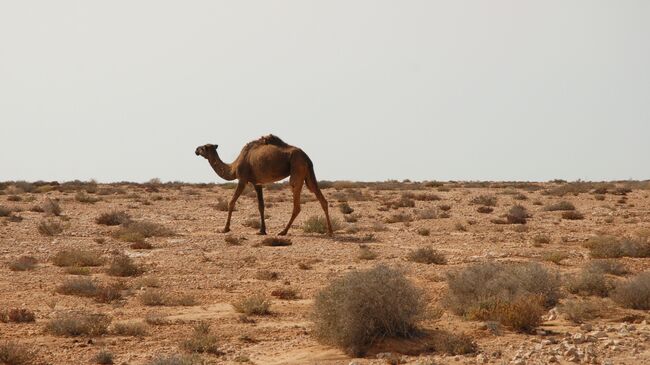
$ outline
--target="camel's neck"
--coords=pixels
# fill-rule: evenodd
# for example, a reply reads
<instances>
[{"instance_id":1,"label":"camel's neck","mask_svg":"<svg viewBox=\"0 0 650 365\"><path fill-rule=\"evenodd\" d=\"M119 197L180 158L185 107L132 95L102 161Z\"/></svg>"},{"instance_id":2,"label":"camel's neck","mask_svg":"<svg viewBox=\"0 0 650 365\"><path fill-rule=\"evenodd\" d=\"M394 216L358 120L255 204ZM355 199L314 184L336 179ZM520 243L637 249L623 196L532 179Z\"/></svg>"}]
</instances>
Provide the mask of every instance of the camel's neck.
<instances>
[{"instance_id":1,"label":"camel's neck","mask_svg":"<svg viewBox=\"0 0 650 365\"><path fill-rule=\"evenodd\" d=\"M227 181L231 181L236 179L236 175L231 164L227 164L222 161L218 155L216 151L208 155L208 160L211 166L216 173L222 178Z\"/></svg>"}]
</instances>

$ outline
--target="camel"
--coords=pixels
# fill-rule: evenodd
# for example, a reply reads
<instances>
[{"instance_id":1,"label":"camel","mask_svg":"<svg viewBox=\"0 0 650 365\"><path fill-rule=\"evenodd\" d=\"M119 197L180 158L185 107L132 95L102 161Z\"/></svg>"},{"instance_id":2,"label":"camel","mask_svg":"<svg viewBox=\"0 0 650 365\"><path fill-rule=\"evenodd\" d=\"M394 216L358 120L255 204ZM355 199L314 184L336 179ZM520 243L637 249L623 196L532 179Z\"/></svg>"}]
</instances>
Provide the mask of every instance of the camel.
<instances>
[{"instance_id":1,"label":"camel","mask_svg":"<svg viewBox=\"0 0 650 365\"><path fill-rule=\"evenodd\" d=\"M230 164L224 163L220 158L217 152L218 145L208 144L197 147L194 154L206 158L215 172L223 179L229 181L238 180L238 184L228 206L228 214L223 233L230 232L231 215L237 200L248 183L252 184L256 191L261 222L259 234L264 236L266 232L264 213L263 185L279 181L290 176L289 184L293 194L293 209L291 217L287 225L278 235L286 235L301 209L301 191L304 182L320 203L326 217L329 237L333 235L328 209L328 203L319 188L315 175L312 162L306 153L299 148L290 145L273 135L267 135L245 145L236 160Z\"/></svg>"}]
</instances>

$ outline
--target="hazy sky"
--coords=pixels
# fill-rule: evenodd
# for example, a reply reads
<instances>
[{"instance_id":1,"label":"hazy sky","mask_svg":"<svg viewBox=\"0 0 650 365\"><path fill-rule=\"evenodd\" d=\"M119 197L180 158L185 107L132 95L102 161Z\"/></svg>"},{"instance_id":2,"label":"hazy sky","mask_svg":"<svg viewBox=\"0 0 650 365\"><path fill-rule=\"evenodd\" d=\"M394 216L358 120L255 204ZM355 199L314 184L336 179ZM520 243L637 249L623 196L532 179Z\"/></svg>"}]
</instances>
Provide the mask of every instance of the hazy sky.
<instances>
[{"instance_id":1,"label":"hazy sky","mask_svg":"<svg viewBox=\"0 0 650 365\"><path fill-rule=\"evenodd\" d=\"M271 132L304 149L314 161L318 179L367 180L403 179L514 180L650 178L650 0L468 1L304 1L18 1L0 0L0 180L58 180L81 179L145 181L152 178L198 182L221 181L202 158L193 155L196 145L215 142L224 161L233 160L246 142Z\"/></svg>"}]
</instances>

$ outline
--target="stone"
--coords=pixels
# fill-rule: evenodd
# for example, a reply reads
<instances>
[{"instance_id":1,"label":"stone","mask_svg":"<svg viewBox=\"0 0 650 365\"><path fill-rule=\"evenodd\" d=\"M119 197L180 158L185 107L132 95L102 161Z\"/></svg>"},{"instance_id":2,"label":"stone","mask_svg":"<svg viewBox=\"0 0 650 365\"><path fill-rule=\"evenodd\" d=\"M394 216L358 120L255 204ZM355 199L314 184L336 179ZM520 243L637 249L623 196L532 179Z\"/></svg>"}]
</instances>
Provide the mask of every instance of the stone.
<instances>
[{"instance_id":1,"label":"stone","mask_svg":"<svg viewBox=\"0 0 650 365\"><path fill-rule=\"evenodd\" d=\"M593 330L593 326L591 324L585 323L580 326L580 329L586 332L589 332Z\"/></svg>"}]
</instances>

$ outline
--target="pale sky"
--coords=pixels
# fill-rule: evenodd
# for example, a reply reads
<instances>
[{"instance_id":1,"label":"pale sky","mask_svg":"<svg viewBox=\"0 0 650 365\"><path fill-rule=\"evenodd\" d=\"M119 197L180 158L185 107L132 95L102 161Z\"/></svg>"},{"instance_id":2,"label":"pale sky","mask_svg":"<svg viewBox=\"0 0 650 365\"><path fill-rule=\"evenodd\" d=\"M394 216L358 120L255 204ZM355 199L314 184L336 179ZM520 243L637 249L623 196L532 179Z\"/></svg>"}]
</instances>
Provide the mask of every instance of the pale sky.
<instances>
[{"instance_id":1,"label":"pale sky","mask_svg":"<svg viewBox=\"0 0 650 365\"><path fill-rule=\"evenodd\" d=\"M222 181L193 150L200 144L215 143L226 163L235 158L246 142L271 132L306 151L314 162L317 178L331 180L548 180L553 178L597 180L650 178L650 1L645 0L377 1L160 1L0 1L0 180L53 180L144 181L154 178L195 182Z\"/></svg>"}]
</instances>

